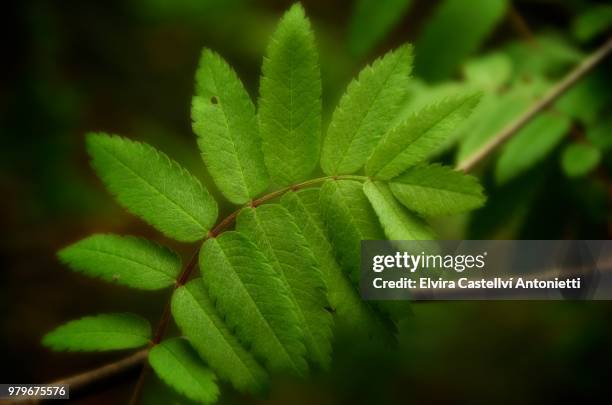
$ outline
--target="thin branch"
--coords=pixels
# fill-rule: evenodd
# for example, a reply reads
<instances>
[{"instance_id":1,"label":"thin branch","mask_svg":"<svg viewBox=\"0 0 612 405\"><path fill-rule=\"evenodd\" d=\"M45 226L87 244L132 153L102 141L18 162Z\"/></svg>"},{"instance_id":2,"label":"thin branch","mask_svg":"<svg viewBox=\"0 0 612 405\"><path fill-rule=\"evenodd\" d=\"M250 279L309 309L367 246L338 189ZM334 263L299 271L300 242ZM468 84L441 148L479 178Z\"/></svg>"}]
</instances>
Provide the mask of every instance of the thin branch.
<instances>
[{"instance_id":1,"label":"thin branch","mask_svg":"<svg viewBox=\"0 0 612 405\"><path fill-rule=\"evenodd\" d=\"M196 266L201 244L198 242L198 247L192 255L191 258L179 276L170 296L166 303L161 317L156 328L150 347L157 345L163 339L170 321L171 315L171 297L175 290L186 283ZM150 370L148 362L145 363L140 373L131 398L129 404L134 405L139 402L146 378L146 377Z\"/></svg>"},{"instance_id":2,"label":"thin branch","mask_svg":"<svg viewBox=\"0 0 612 405\"><path fill-rule=\"evenodd\" d=\"M458 165L457 170L470 171L478 164L530 122L536 115L549 106L609 55L612 50L612 36L598 49L589 56L573 70L563 79L559 82L545 95L520 116L505 127L481 148Z\"/></svg>"},{"instance_id":3,"label":"thin branch","mask_svg":"<svg viewBox=\"0 0 612 405\"><path fill-rule=\"evenodd\" d=\"M71 390L78 390L88 385L93 381L107 378L135 367L141 364L146 358L148 352L147 348L134 353L129 356L117 361L83 373L78 374L52 382L51 384L65 384L69 385Z\"/></svg>"},{"instance_id":4,"label":"thin branch","mask_svg":"<svg viewBox=\"0 0 612 405\"><path fill-rule=\"evenodd\" d=\"M538 46L532 31L525 19L512 3L510 3L508 11L508 17L514 29L520 36L526 40L528 44L534 47Z\"/></svg>"}]
</instances>

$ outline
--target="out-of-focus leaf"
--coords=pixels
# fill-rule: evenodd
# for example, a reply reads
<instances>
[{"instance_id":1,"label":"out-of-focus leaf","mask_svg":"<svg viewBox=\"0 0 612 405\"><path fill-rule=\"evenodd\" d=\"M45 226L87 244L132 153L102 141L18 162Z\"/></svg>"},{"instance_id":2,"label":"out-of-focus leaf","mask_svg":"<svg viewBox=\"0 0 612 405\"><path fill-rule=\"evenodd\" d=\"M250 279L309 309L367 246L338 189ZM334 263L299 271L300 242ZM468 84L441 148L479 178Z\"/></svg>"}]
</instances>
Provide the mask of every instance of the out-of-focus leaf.
<instances>
[{"instance_id":1,"label":"out-of-focus leaf","mask_svg":"<svg viewBox=\"0 0 612 405\"><path fill-rule=\"evenodd\" d=\"M540 93L539 84L537 86L531 83L517 85L507 92L501 95L490 93L486 95L462 128L464 132L457 154L457 161L460 162L472 154L521 113L526 110L531 103L535 100L535 94Z\"/></svg>"},{"instance_id":2,"label":"out-of-focus leaf","mask_svg":"<svg viewBox=\"0 0 612 405\"><path fill-rule=\"evenodd\" d=\"M512 61L509 56L501 52L496 52L481 57L469 60L463 65L463 75L468 82L480 89L488 91L493 91L498 89L508 81L512 75Z\"/></svg>"},{"instance_id":3,"label":"out-of-focus leaf","mask_svg":"<svg viewBox=\"0 0 612 405\"><path fill-rule=\"evenodd\" d=\"M543 186L548 170L537 170L530 176L525 176L497 187L493 184L486 186L489 196L486 204L481 208L470 215L468 225L466 239L518 239L526 221L530 208L536 199L547 188Z\"/></svg>"},{"instance_id":4,"label":"out-of-focus leaf","mask_svg":"<svg viewBox=\"0 0 612 405\"><path fill-rule=\"evenodd\" d=\"M390 181L390 188L396 198L406 207L420 214L427 216L434 216L449 215L467 211L477 208L483 205L486 199L482 187L478 182L477 178L441 165L416 166Z\"/></svg>"},{"instance_id":5,"label":"out-of-focus leaf","mask_svg":"<svg viewBox=\"0 0 612 405\"><path fill-rule=\"evenodd\" d=\"M563 150L561 163L565 174L571 178L581 177L587 174L595 168L599 163L601 159L601 154L600 150L591 145L584 143L572 143Z\"/></svg>"},{"instance_id":6,"label":"out-of-focus leaf","mask_svg":"<svg viewBox=\"0 0 612 405\"><path fill-rule=\"evenodd\" d=\"M524 172L543 159L558 145L569 130L571 125L571 120L567 116L553 112L544 112L537 116L511 139L507 143L503 148L500 156L497 161L495 169L496 181L501 184L515 177Z\"/></svg>"},{"instance_id":7,"label":"out-of-focus leaf","mask_svg":"<svg viewBox=\"0 0 612 405\"><path fill-rule=\"evenodd\" d=\"M465 94L475 90L472 85L462 82L448 81L432 85L428 84L417 78L412 78L408 87L407 94L401 110L395 119L393 127L398 124L404 121L414 113L424 108L429 105L434 104L448 98L461 94Z\"/></svg>"},{"instance_id":8,"label":"out-of-focus leaf","mask_svg":"<svg viewBox=\"0 0 612 405\"><path fill-rule=\"evenodd\" d=\"M540 35L536 36L532 42L524 41L511 42L506 51L513 60L515 77L533 79L539 76L549 77L563 74L569 67L578 63L584 55L566 39L558 35L550 33Z\"/></svg>"},{"instance_id":9,"label":"out-of-focus leaf","mask_svg":"<svg viewBox=\"0 0 612 405\"><path fill-rule=\"evenodd\" d=\"M612 28L612 5L608 4L600 4L593 7L576 17L573 22L572 29L574 36L579 40L585 42L590 40L599 35L608 31Z\"/></svg>"},{"instance_id":10,"label":"out-of-focus leaf","mask_svg":"<svg viewBox=\"0 0 612 405\"><path fill-rule=\"evenodd\" d=\"M424 31L418 40L416 46L418 52L415 62L415 73L429 81L436 81L448 78L462 61L479 47L504 15L507 7L507 0L445 0L435 11L431 19L427 22Z\"/></svg>"},{"instance_id":11,"label":"out-of-focus leaf","mask_svg":"<svg viewBox=\"0 0 612 405\"><path fill-rule=\"evenodd\" d=\"M612 117L607 116L598 121L587 128L586 132L586 136L590 143L597 147L603 151L608 151L606 150L612 149Z\"/></svg>"},{"instance_id":12,"label":"out-of-focus leaf","mask_svg":"<svg viewBox=\"0 0 612 405\"><path fill-rule=\"evenodd\" d=\"M159 377L179 392L191 399L205 404L214 403L217 399L219 395L219 389L216 383L216 376L199 357L186 339L174 338L162 342L151 349L148 356L149 363Z\"/></svg>"},{"instance_id":13,"label":"out-of-focus leaf","mask_svg":"<svg viewBox=\"0 0 612 405\"><path fill-rule=\"evenodd\" d=\"M366 54L382 40L389 31L399 22L410 6L412 0L355 0L354 7L350 20L349 27L348 47L351 53L358 56Z\"/></svg>"},{"instance_id":14,"label":"out-of-focus leaf","mask_svg":"<svg viewBox=\"0 0 612 405\"><path fill-rule=\"evenodd\" d=\"M603 109L612 99L612 86L609 79L609 72L610 64L605 64L585 77L560 98L555 105L555 108L566 113L584 124L590 124L594 122Z\"/></svg>"}]
</instances>

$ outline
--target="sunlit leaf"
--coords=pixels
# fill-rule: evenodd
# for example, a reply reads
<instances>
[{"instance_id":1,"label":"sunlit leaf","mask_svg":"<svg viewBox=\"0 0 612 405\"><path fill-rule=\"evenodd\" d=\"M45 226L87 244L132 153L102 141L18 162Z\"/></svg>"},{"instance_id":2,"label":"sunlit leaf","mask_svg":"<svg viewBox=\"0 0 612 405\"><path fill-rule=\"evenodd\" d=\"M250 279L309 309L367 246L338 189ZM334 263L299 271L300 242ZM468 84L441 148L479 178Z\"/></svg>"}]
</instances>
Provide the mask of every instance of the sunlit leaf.
<instances>
[{"instance_id":1,"label":"sunlit leaf","mask_svg":"<svg viewBox=\"0 0 612 405\"><path fill-rule=\"evenodd\" d=\"M140 347L146 345L151 337L151 329L147 320L134 314L121 313L119 314L103 314L86 317L68 322L45 335L42 340L42 344L57 351L105 351Z\"/></svg>"},{"instance_id":2,"label":"sunlit leaf","mask_svg":"<svg viewBox=\"0 0 612 405\"><path fill-rule=\"evenodd\" d=\"M94 169L110 191L123 206L168 236L181 241L194 241L203 237L217 218L217 204L208 192L195 177L165 155L149 145L119 137L102 134L88 134L87 145Z\"/></svg>"}]
</instances>

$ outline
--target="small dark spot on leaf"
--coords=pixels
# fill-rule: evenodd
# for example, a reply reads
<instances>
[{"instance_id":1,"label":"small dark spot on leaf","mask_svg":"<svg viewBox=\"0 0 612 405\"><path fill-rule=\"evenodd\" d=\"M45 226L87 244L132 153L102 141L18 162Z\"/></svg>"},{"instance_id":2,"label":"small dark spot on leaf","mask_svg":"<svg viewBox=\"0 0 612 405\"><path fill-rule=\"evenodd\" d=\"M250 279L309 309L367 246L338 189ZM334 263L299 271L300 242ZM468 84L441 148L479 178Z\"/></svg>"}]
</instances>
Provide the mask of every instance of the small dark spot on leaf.
<instances>
[{"instance_id":1,"label":"small dark spot on leaf","mask_svg":"<svg viewBox=\"0 0 612 405\"><path fill-rule=\"evenodd\" d=\"M210 100L212 104L216 105L217 103L218 105L218 98L216 96L212 96Z\"/></svg>"}]
</instances>

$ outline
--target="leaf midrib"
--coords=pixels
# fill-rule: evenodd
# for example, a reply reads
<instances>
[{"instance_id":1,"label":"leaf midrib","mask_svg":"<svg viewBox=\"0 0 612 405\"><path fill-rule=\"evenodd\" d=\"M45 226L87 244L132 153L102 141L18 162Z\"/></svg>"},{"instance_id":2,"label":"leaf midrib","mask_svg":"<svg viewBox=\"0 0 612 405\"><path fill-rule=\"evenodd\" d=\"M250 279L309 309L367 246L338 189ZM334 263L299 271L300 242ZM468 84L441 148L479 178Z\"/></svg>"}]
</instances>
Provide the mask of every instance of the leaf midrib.
<instances>
[{"instance_id":1,"label":"leaf midrib","mask_svg":"<svg viewBox=\"0 0 612 405\"><path fill-rule=\"evenodd\" d=\"M152 270L157 273L164 275L169 281L174 281L174 278L171 277L165 272L159 268L154 267L149 264L142 262L132 258L122 256L112 252L94 248L88 247L78 247L78 250L87 251L95 253L109 256L113 257L129 262L137 264Z\"/></svg>"},{"instance_id":2,"label":"leaf midrib","mask_svg":"<svg viewBox=\"0 0 612 405\"><path fill-rule=\"evenodd\" d=\"M233 129L230 125L230 121L227 113L224 107L224 101L218 96L218 105L222 113L224 123L227 130L229 140L232 146L233 151L235 155L235 159L238 167L243 186L247 199L251 198L252 191L250 188L246 179L246 175L243 167L240 155L237 148L233 133ZM209 68L211 80L217 93L219 88L215 75L212 73L212 69ZM228 65L228 71L230 76L234 76L234 78L238 83L240 80L234 73ZM258 120L251 120L254 121L253 125L258 125ZM239 86L235 86L238 93L240 92Z\"/></svg>"},{"instance_id":3,"label":"leaf midrib","mask_svg":"<svg viewBox=\"0 0 612 405\"><path fill-rule=\"evenodd\" d=\"M296 297L293 291L293 287L287 278L282 264L275 250L272 246L269 235L265 227L262 223L257 213L256 209L253 209L254 218L257 224L260 228L265 237L262 239L267 246L278 266L280 275L282 280L285 284L290 297L300 315L301 320L305 329L310 336L310 341L317 342L306 319L303 308L299 305L299 301ZM316 348L317 344L313 344Z\"/></svg>"}]
</instances>

